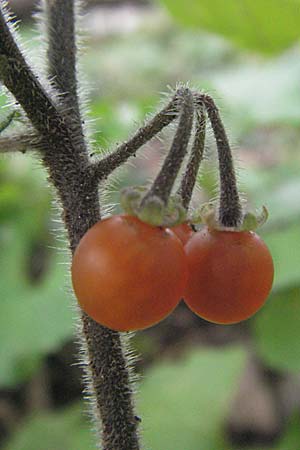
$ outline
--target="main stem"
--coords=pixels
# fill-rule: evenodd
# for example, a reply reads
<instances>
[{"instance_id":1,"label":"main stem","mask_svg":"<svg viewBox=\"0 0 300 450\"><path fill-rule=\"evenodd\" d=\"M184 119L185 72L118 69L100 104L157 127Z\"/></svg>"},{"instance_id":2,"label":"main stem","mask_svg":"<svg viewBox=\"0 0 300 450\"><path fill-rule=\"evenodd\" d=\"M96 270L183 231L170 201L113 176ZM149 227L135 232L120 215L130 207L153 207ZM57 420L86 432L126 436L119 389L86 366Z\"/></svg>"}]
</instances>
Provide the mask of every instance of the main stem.
<instances>
[{"instance_id":1,"label":"main stem","mask_svg":"<svg viewBox=\"0 0 300 450\"><path fill-rule=\"evenodd\" d=\"M13 37L12 32L0 6L0 80L11 92L23 108L41 139L39 147L43 161L49 172L50 178L56 189L63 208L63 217L69 237L71 251L74 252L79 241L89 228L100 219L98 191L98 180L92 176L84 141L80 139L81 129L73 130L78 109L75 102L75 108L65 108L63 100L58 107L45 90L23 57ZM95 406L94 417L96 428L101 428L102 442L98 444L104 450L139 450L137 433L138 421L135 416L132 398L132 386L130 379L129 363L124 354L124 348L119 334L101 326L82 313L82 327L85 338L86 369L88 392ZM57 14L64 15L64 3L73 4L73 0L49 0L47 4L52 30L55 26L54 15L50 13L54 7ZM74 39L74 27L61 27L62 19L56 22L60 27L59 39L64 40L64 32L68 33L68 39ZM56 52L63 52L63 47L55 49L54 41L58 36L55 30L49 38L49 54L55 51L58 58L63 57ZM61 92L65 88L63 80L69 77L56 77L57 89ZM67 98L74 97L74 88L72 93L66 89L72 95ZM73 16L67 19L74 20Z\"/></svg>"}]
</instances>

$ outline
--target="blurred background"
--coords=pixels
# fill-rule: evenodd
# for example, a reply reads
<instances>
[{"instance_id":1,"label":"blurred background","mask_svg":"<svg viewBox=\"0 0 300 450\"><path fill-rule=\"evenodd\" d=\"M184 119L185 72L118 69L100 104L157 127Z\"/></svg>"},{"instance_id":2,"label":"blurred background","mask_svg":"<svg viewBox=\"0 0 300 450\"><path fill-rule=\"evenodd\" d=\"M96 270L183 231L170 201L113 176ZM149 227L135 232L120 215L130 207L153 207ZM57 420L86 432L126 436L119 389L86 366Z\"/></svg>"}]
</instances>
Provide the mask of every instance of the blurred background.
<instances>
[{"instance_id":1,"label":"blurred background","mask_svg":"<svg viewBox=\"0 0 300 450\"><path fill-rule=\"evenodd\" d=\"M141 375L138 411L141 419L146 450L296 450L300 448L300 83L300 51L299 42L300 4L299 0L223 1L214 0L108 1L90 0L84 11L84 47L80 61L85 80L94 144L93 152L99 153L128 138L147 116L155 112L171 88L181 81L211 94L219 104L235 153L240 187L250 208L267 206L271 216L260 233L268 244L274 257L276 274L274 288L266 305L256 316L242 324L227 326L214 325L197 318L182 303L169 318L156 326L136 334L131 343L140 357L135 370ZM68 251L57 205L47 182L47 175L35 156L28 154L0 155L0 450L91 450L95 448L82 398L81 370L78 364L76 335L77 315L68 272ZM170 130L144 147L139 156L109 180L105 201L109 210L118 211L118 190L124 185L145 183L155 175L172 134ZM21 22L20 31L31 60L38 66L41 40L31 16L35 2L28 0L12 0L8 2ZM194 203L210 200L217 192L217 174L216 153L210 132L207 141L207 157L200 172ZM7 114L5 94L0 97L0 119Z\"/></svg>"}]
</instances>

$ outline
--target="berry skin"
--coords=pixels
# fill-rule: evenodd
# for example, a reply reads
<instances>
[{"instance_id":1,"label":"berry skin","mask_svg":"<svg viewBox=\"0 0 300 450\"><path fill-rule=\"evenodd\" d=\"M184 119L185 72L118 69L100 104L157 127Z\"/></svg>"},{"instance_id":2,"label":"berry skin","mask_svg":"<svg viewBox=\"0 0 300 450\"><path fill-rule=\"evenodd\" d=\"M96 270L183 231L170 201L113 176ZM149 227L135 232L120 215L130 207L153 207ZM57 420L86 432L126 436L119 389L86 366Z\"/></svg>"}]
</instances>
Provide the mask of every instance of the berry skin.
<instances>
[{"instance_id":1,"label":"berry skin","mask_svg":"<svg viewBox=\"0 0 300 450\"><path fill-rule=\"evenodd\" d=\"M222 324L230 324L242 321L250 317L261 308L267 298L273 284L274 269L272 257L266 245L260 237L254 232L222 231L212 230L205 227L200 231L194 234L185 246L189 271L189 276L184 296L184 300L191 310L201 317L211 322Z\"/></svg>"},{"instance_id":2,"label":"berry skin","mask_svg":"<svg viewBox=\"0 0 300 450\"><path fill-rule=\"evenodd\" d=\"M193 229L191 227L188 223L185 222L170 228L175 235L179 238L183 245L185 245L194 233Z\"/></svg>"},{"instance_id":3,"label":"berry skin","mask_svg":"<svg viewBox=\"0 0 300 450\"><path fill-rule=\"evenodd\" d=\"M179 239L170 230L145 224L135 217L127 215L118 215L103 220L94 225L82 238L74 254L72 265L72 279L74 290L80 305L85 312L96 321L105 326L114 330L123 331L136 330L146 328L155 324L170 314L182 298L187 278L187 263L183 246Z\"/></svg>"}]
</instances>

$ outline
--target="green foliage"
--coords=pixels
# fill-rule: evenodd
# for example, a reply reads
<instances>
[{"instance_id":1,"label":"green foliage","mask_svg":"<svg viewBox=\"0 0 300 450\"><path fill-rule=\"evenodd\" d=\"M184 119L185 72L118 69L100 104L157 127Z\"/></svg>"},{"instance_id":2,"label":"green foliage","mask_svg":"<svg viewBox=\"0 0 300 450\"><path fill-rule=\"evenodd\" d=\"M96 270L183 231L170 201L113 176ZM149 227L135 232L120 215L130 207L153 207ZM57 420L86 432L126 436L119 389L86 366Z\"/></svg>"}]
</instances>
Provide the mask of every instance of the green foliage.
<instances>
[{"instance_id":1,"label":"green foliage","mask_svg":"<svg viewBox=\"0 0 300 450\"><path fill-rule=\"evenodd\" d=\"M147 372L147 376L141 387L141 398L139 408L145 422L144 437L149 449L154 450L180 450L184 449L195 450L202 448L208 450L223 447L220 443L220 429L230 408L230 402L245 362L245 352L240 348L229 348L221 350L211 350L195 351L190 354L182 361L160 364Z\"/></svg>"},{"instance_id":2,"label":"green foliage","mask_svg":"<svg viewBox=\"0 0 300 450\"><path fill-rule=\"evenodd\" d=\"M283 371L294 371L298 373L300 369L300 290L298 285L297 287L282 291L272 295L267 303L262 310L257 316L254 322L254 336L257 352L268 366Z\"/></svg>"},{"instance_id":3,"label":"green foliage","mask_svg":"<svg viewBox=\"0 0 300 450\"><path fill-rule=\"evenodd\" d=\"M245 353L241 348L234 347L223 350L195 351L176 363L163 363L148 371L141 385L139 409L145 422L144 430L147 443L144 449L159 450L178 450L187 449L191 450L224 448L220 430L230 406L230 400L242 371L245 363ZM55 414L51 413L34 416L25 423L20 431L12 438L10 442L3 450L75 450L89 450L94 448L91 443L92 439L79 406L73 407Z\"/></svg>"},{"instance_id":4,"label":"green foliage","mask_svg":"<svg viewBox=\"0 0 300 450\"><path fill-rule=\"evenodd\" d=\"M283 437L273 450L295 450L299 447L300 437L299 419L299 415L295 416L294 416L288 425L287 429Z\"/></svg>"},{"instance_id":5,"label":"green foliage","mask_svg":"<svg viewBox=\"0 0 300 450\"><path fill-rule=\"evenodd\" d=\"M20 431L11 439L9 443L3 450L76 450L94 450L93 438L85 419L82 414L80 406L73 407L57 413L49 413L37 414L33 416L24 423Z\"/></svg>"},{"instance_id":6,"label":"green foliage","mask_svg":"<svg viewBox=\"0 0 300 450\"><path fill-rule=\"evenodd\" d=\"M258 1L248 0L226 0L226 3L222 0L186 0L183 5L182 0L161 0L178 21L184 25L200 28L222 35L231 40L242 47L248 48L266 53L276 53L281 51L295 43L299 39L300 7L299 0L286 0L283 5L282 0L262 0Z\"/></svg>"},{"instance_id":7,"label":"green foliage","mask_svg":"<svg viewBox=\"0 0 300 450\"><path fill-rule=\"evenodd\" d=\"M268 233L264 235L264 238L271 251L274 260L275 270L274 290L282 289L300 285L299 275L300 257L299 251L295 243L300 242L300 233L299 226L294 224L281 230ZM300 299L300 291L299 293L299 301Z\"/></svg>"},{"instance_id":8,"label":"green foliage","mask_svg":"<svg viewBox=\"0 0 300 450\"><path fill-rule=\"evenodd\" d=\"M17 157L4 169L5 164L2 164L0 174L2 181L0 196L0 204L1 208L0 245L0 282L1 301L0 306L0 385L13 385L24 380L35 370L44 354L54 350L60 346L64 340L71 336L73 331L72 319L73 313L65 292L66 279L64 267L65 258L62 253L54 252L52 248L55 244L49 232L49 218L50 195L43 179L45 175L30 160L27 154L25 165L23 156ZM30 279L30 265L29 256L36 242L46 249L46 271L36 283ZM34 167L35 173L35 179L31 179L31 171ZM16 169L20 163L19 171Z\"/></svg>"}]
</instances>

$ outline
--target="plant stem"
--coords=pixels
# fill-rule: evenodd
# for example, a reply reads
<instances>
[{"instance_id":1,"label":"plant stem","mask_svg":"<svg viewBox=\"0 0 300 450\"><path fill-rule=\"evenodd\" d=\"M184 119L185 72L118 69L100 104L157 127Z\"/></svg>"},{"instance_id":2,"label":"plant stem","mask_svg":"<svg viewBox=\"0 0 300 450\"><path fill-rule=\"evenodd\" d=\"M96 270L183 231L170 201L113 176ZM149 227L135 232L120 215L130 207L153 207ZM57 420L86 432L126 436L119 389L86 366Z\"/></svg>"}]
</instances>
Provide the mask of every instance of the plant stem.
<instances>
[{"instance_id":1,"label":"plant stem","mask_svg":"<svg viewBox=\"0 0 300 450\"><path fill-rule=\"evenodd\" d=\"M82 123L79 108L79 103L77 89L77 75L76 60L77 48L75 36L75 9L77 9L77 4L72 0L46 0L45 14L47 18L46 22L48 41L48 49L47 54L48 66L48 73L51 80L56 89L62 96L64 108L64 114L73 124L73 128L77 135L83 147L85 146L83 134ZM64 11L63 15L60 11Z\"/></svg>"},{"instance_id":2,"label":"plant stem","mask_svg":"<svg viewBox=\"0 0 300 450\"><path fill-rule=\"evenodd\" d=\"M193 96L190 90L186 88L183 88L177 91L179 106L181 110L178 127L169 152L160 171L150 189L141 202L141 206L146 205L147 201L153 197L158 197L166 206L174 183L182 162L186 153L191 133L193 122L194 107Z\"/></svg>"},{"instance_id":3,"label":"plant stem","mask_svg":"<svg viewBox=\"0 0 300 450\"><path fill-rule=\"evenodd\" d=\"M182 200L182 204L186 210L188 210L196 180L200 165L203 158L205 141L205 135L206 121L205 114L201 111L196 111L196 124L195 135L193 145L191 149L190 155L184 174L182 178L180 186L178 190L178 194Z\"/></svg>"},{"instance_id":4,"label":"plant stem","mask_svg":"<svg viewBox=\"0 0 300 450\"><path fill-rule=\"evenodd\" d=\"M172 100L146 124L137 131L131 139L117 147L114 151L104 158L92 165L91 169L93 178L94 176L100 181L104 179L132 156L135 156L136 151L143 145L160 132L165 127L169 125L178 115L177 105L178 101L178 94L176 93Z\"/></svg>"},{"instance_id":5,"label":"plant stem","mask_svg":"<svg viewBox=\"0 0 300 450\"><path fill-rule=\"evenodd\" d=\"M211 123L215 138L218 152L220 180L220 194L219 215L218 219L221 225L225 227L236 227L240 225L242 220L242 209L238 191L236 178L231 150L224 126L220 117L218 109L211 97L205 94L195 94L195 98L199 105L204 105Z\"/></svg>"},{"instance_id":6,"label":"plant stem","mask_svg":"<svg viewBox=\"0 0 300 450\"><path fill-rule=\"evenodd\" d=\"M16 98L28 116L41 139L39 146L45 166L48 168L51 180L56 188L63 208L63 215L70 242L71 250L73 253L79 241L86 231L100 219L98 192L98 180L92 178L86 149L78 139L79 133L74 132L74 121L70 127L70 121L63 115L42 86L26 62L17 45L1 8L0 9L0 79ZM87 372L90 391L95 408L95 422L100 430L100 416L102 421L102 430L103 450L138 450L137 423L132 397L132 387L128 362L124 356L124 346L118 333L100 326L83 313L83 332L86 338L85 346L88 357ZM57 14L64 15L64 2L55 2ZM62 82L67 78L65 74L60 77L60 89L66 90ZM74 32L74 27L66 27L66 33ZM73 101L76 94L76 88L73 92ZM57 20L60 25L63 20ZM56 26L53 20L52 27ZM56 31L51 29L55 36ZM49 42L53 42L53 37Z\"/></svg>"},{"instance_id":7,"label":"plant stem","mask_svg":"<svg viewBox=\"0 0 300 450\"><path fill-rule=\"evenodd\" d=\"M0 136L0 153L6 153L19 152L24 153L35 148L38 149L39 145L39 139L36 135L32 134L33 135L27 134L11 135L6 137ZM35 141L36 139L36 143L34 143Z\"/></svg>"}]
</instances>

